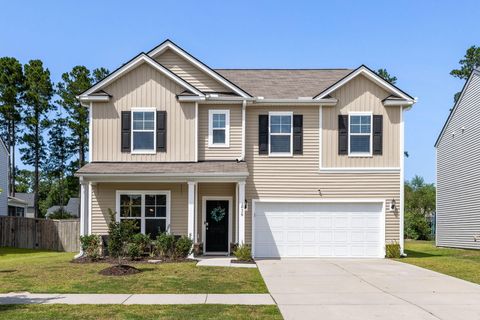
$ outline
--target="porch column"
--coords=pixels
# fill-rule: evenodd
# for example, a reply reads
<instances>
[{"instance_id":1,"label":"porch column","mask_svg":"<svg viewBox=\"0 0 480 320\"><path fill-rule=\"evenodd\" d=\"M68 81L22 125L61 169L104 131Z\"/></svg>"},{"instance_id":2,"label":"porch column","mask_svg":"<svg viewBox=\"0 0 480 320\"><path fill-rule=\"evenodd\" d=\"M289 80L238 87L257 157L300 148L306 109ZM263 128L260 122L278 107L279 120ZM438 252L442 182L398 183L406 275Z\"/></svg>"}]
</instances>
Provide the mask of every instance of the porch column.
<instances>
[{"instance_id":1,"label":"porch column","mask_svg":"<svg viewBox=\"0 0 480 320\"><path fill-rule=\"evenodd\" d=\"M89 197L88 193L90 188L89 189L89 184L82 179L81 178L80 185L80 235L88 235L89 229L88 227L89 223L89 219L88 215L89 209L89 205L88 201Z\"/></svg>"},{"instance_id":2,"label":"porch column","mask_svg":"<svg viewBox=\"0 0 480 320\"><path fill-rule=\"evenodd\" d=\"M239 216L238 221L238 242L240 245L245 244L245 190L245 181L242 181L238 182L238 212Z\"/></svg>"},{"instance_id":3,"label":"porch column","mask_svg":"<svg viewBox=\"0 0 480 320\"><path fill-rule=\"evenodd\" d=\"M195 194L196 182L189 181L188 184L188 233L187 231L188 236L191 239L195 241Z\"/></svg>"}]
</instances>

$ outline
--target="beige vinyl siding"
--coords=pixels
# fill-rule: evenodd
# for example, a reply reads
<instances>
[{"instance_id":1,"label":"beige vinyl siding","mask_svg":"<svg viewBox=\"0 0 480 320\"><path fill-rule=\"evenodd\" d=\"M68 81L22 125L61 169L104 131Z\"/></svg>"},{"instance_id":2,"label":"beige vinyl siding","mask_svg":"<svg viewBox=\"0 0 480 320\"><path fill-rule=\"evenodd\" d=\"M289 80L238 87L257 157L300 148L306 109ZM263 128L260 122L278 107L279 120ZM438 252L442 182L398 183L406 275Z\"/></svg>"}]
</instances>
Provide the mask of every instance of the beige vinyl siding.
<instances>
[{"instance_id":1,"label":"beige vinyl siding","mask_svg":"<svg viewBox=\"0 0 480 320\"><path fill-rule=\"evenodd\" d=\"M203 224L203 197L207 196L212 197L216 196L223 197L232 197L232 212L230 213L232 218L232 240L234 243L235 239L236 221L237 217L236 212L236 183L198 183L197 214L198 214L197 225L197 241L202 242L203 236L202 232Z\"/></svg>"},{"instance_id":2,"label":"beige vinyl siding","mask_svg":"<svg viewBox=\"0 0 480 320\"><path fill-rule=\"evenodd\" d=\"M194 103L179 103L176 98L176 94L183 92L184 88L180 86L147 64L143 64L126 74L108 86L104 90L112 96L111 100L107 103L93 103L92 141L93 161L195 161L195 108ZM128 111L134 108L148 108L150 107L167 111L167 151L153 154L133 154L126 152L121 152L121 142L120 138L121 126L121 111Z\"/></svg>"},{"instance_id":3,"label":"beige vinyl siding","mask_svg":"<svg viewBox=\"0 0 480 320\"><path fill-rule=\"evenodd\" d=\"M91 231L96 234L108 234L109 209L116 210L116 190L122 190L124 191L133 190L171 191L170 226L171 232L176 235L187 235L188 225L188 185L185 183L168 184L164 183L99 183L92 186L92 202L91 206L92 222Z\"/></svg>"},{"instance_id":4,"label":"beige vinyl siding","mask_svg":"<svg viewBox=\"0 0 480 320\"><path fill-rule=\"evenodd\" d=\"M199 127L198 139L199 153L198 159L201 161L204 160L235 160L240 157L242 144L242 118L241 105L202 105L199 105L198 117L199 117L198 123ZM209 134L209 110L230 110L230 141L228 149L227 147L208 147Z\"/></svg>"},{"instance_id":5,"label":"beige vinyl siding","mask_svg":"<svg viewBox=\"0 0 480 320\"><path fill-rule=\"evenodd\" d=\"M456 107L446 128L437 146L437 178L436 237L437 245L441 246L480 249L480 241L474 242L474 235L480 236L480 168L479 163L480 155L480 127L478 121L480 117L480 73L475 73L464 90L463 96Z\"/></svg>"},{"instance_id":6,"label":"beige vinyl siding","mask_svg":"<svg viewBox=\"0 0 480 320\"><path fill-rule=\"evenodd\" d=\"M267 198L311 198L315 199L344 198L373 198L387 200L387 209L392 198L400 204L400 173L319 173L319 108L310 106L275 107L255 107L248 110L247 114L246 143L247 141L246 158L250 174L247 180L246 189L246 198L250 204L246 216L246 241L251 244L252 218L252 199ZM269 111L292 111L296 114L302 114L304 123L304 136L303 155L297 155L290 157L272 157L258 154L258 114L268 114ZM399 212L386 211L386 241L394 240L399 241Z\"/></svg>"},{"instance_id":7,"label":"beige vinyl siding","mask_svg":"<svg viewBox=\"0 0 480 320\"><path fill-rule=\"evenodd\" d=\"M171 50L168 49L158 56L154 57L155 60L201 91L206 92L230 92L232 91L224 86L200 69L198 68L188 61Z\"/></svg>"},{"instance_id":8,"label":"beige vinyl siding","mask_svg":"<svg viewBox=\"0 0 480 320\"><path fill-rule=\"evenodd\" d=\"M381 101L390 94L361 74L331 94L335 98L339 100L336 106L328 106L322 107L322 138L322 167L373 167L396 168L400 167L399 145L400 135L401 109L397 106L391 106L385 107ZM338 114L347 115L351 111L359 112L370 111L375 115L383 115L383 151L382 155L374 155L371 157L350 157L347 155L338 155Z\"/></svg>"}]
</instances>

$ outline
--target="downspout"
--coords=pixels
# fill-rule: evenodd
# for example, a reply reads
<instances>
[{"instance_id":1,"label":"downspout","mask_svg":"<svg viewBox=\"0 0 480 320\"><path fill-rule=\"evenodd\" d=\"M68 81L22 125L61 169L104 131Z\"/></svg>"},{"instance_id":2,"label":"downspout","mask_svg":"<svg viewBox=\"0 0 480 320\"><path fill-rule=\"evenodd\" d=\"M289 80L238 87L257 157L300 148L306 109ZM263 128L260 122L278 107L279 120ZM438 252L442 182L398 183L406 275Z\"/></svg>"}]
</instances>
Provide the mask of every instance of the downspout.
<instances>
[{"instance_id":1,"label":"downspout","mask_svg":"<svg viewBox=\"0 0 480 320\"><path fill-rule=\"evenodd\" d=\"M241 150L241 154L239 158L237 158L237 161L244 161L245 159L245 145L246 125L246 106L247 102L248 101L244 100L242 102L242 140L241 138L242 143Z\"/></svg>"}]
</instances>

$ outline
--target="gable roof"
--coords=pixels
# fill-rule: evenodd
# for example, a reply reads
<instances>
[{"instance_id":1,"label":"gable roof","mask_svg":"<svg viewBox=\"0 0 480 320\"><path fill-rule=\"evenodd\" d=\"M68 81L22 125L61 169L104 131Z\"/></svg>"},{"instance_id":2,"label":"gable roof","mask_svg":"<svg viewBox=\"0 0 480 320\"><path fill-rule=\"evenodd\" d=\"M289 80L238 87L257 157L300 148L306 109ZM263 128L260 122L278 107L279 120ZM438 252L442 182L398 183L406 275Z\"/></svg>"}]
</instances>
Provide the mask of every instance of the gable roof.
<instances>
[{"instance_id":1,"label":"gable roof","mask_svg":"<svg viewBox=\"0 0 480 320\"><path fill-rule=\"evenodd\" d=\"M339 88L354 78L361 74L365 76L372 81L389 92L403 99L413 102L416 99L409 95L394 85L390 83L381 77L376 73L365 65L361 65L361 66L351 72L343 78L338 81L319 93L313 98L317 99L321 99L327 97L331 93Z\"/></svg>"},{"instance_id":2,"label":"gable roof","mask_svg":"<svg viewBox=\"0 0 480 320\"><path fill-rule=\"evenodd\" d=\"M0 145L3 146L4 150L5 149L7 155L11 154L10 153L6 146L6 145L1 137L0 138Z\"/></svg>"},{"instance_id":3,"label":"gable roof","mask_svg":"<svg viewBox=\"0 0 480 320\"><path fill-rule=\"evenodd\" d=\"M219 73L226 78L240 86L254 96L275 99L282 99L304 97L313 97L320 92L344 77L352 71L351 69L214 69Z\"/></svg>"},{"instance_id":4,"label":"gable roof","mask_svg":"<svg viewBox=\"0 0 480 320\"><path fill-rule=\"evenodd\" d=\"M80 202L79 198L70 198L66 206L63 206L63 209L67 212L74 216L78 217L79 216L79 212ZM47 209L47 216L48 216L53 213L62 208L62 206L56 205Z\"/></svg>"},{"instance_id":5,"label":"gable roof","mask_svg":"<svg viewBox=\"0 0 480 320\"><path fill-rule=\"evenodd\" d=\"M173 51L216 80L242 97L251 97L251 95L243 89L224 77L216 71L212 69L198 59L193 56L169 39L168 39L163 42L154 48L147 53L150 57L154 57L169 49Z\"/></svg>"},{"instance_id":6,"label":"gable roof","mask_svg":"<svg viewBox=\"0 0 480 320\"><path fill-rule=\"evenodd\" d=\"M19 199L27 203L29 207L34 207L34 193L23 193L15 192L15 198Z\"/></svg>"},{"instance_id":7,"label":"gable roof","mask_svg":"<svg viewBox=\"0 0 480 320\"><path fill-rule=\"evenodd\" d=\"M474 76L480 76L480 69L474 69L467 80L462 88L460 96L454 105L455 106L451 109L446 121L445 122L438 136L434 145L434 147L438 147L438 145L442 137L456 110L463 99L465 93Z\"/></svg>"},{"instance_id":8,"label":"gable roof","mask_svg":"<svg viewBox=\"0 0 480 320\"><path fill-rule=\"evenodd\" d=\"M100 90L124 74L132 70L145 62L178 84L182 86L189 91L199 96L203 96L202 92L184 80L156 61L146 54L142 52L123 65L117 69L78 96L81 99L88 99L88 97L92 95L106 97L108 98L108 95L98 94L102 92Z\"/></svg>"}]
</instances>

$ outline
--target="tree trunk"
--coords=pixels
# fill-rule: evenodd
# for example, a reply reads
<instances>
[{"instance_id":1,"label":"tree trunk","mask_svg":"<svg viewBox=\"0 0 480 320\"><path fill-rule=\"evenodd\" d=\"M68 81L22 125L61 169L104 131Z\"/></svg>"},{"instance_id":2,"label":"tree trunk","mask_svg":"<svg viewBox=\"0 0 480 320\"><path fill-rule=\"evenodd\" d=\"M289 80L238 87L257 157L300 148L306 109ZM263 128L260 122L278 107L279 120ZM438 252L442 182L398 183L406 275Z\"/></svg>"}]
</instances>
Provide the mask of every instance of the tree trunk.
<instances>
[{"instance_id":1,"label":"tree trunk","mask_svg":"<svg viewBox=\"0 0 480 320\"><path fill-rule=\"evenodd\" d=\"M12 124L12 141L11 160L11 182L12 188L10 189L11 191L12 196L15 197L15 192L16 172L16 160L15 149L16 141L15 122L13 119Z\"/></svg>"},{"instance_id":2,"label":"tree trunk","mask_svg":"<svg viewBox=\"0 0 480 320\"><path fill-rule=\"evenodd\" d=\"M13 120L9 119L7 121L7 136L6 147L9 153L8 158L8 196L12 196L13 189L12 182L12 153L11 149L12 141L12 132L13 128L12 124Z\"/></svg>"},{"instance_id":3,"label":"tree trunk","mask_svg":"<svg viewBox=\"0 0 480 320\"><path fill-rule=\"evenodd\" d=\"M85 147L83 141L83 140L80 136L79 139L79 169L85 165Z\"/></svg>"},{"instance_id":4,"label":"tree trunk","mask_svg":"<svg viewBox=\"0 0 480 320\"><path fill-rule=\"evenodd\" d=\"M34 165L35 169L34 198L34 203L35 209L34 216L35 218L39 218L39 161L39 140L40 138L39 133L39 129L40 121L38 112L37 111L35 117L37 121L35 125L35 160Z\"/></svg>"}]
</instances>

